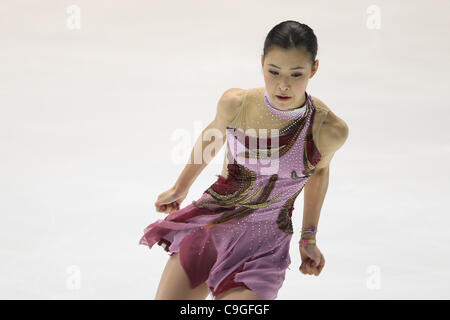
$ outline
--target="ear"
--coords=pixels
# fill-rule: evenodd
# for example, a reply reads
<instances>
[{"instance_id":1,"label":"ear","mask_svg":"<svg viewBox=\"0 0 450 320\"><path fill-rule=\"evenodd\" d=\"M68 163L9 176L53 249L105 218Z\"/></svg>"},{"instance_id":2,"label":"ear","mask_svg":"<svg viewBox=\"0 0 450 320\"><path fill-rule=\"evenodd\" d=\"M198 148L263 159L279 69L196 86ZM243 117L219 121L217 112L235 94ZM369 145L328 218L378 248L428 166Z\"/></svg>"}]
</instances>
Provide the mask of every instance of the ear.
<instances>
[{"instance_id":1,"label":"ear","mask_svg":"<svg viewBox=\"0 0 450 320\"><path fill-rule=\"evenodd\" d=\"M314 76L318 69L319 65L319 61L317 58L312 66L312 71L310 77L311 79Z\"/></svg>"}]
</instances>

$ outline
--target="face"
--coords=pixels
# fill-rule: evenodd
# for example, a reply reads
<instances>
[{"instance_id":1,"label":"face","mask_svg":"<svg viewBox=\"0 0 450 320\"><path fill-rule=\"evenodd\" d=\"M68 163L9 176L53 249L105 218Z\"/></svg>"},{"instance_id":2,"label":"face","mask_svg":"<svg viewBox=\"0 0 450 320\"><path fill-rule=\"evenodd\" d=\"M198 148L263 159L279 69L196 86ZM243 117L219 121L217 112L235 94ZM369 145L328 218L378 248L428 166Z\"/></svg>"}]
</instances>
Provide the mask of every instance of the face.
<instances>
[{"instance_id":1,"label":"face","mask_svg":"<svg viewBox=\"0 0 450 320\"><path fill-rule=\"evenodd\" d=\"M265 56L261 54L261 60L266 90L268 94L277 107L281 109L291 109L296 108L304 104L305 100L305 93L309 79L313 77L318 68L318 59L311 65L309 53L295 48L289 49L284 49L277 47L272 47ZM289 96L291 98L284 101L278 98L277 95Z\"/></svg>"}]
</instances>

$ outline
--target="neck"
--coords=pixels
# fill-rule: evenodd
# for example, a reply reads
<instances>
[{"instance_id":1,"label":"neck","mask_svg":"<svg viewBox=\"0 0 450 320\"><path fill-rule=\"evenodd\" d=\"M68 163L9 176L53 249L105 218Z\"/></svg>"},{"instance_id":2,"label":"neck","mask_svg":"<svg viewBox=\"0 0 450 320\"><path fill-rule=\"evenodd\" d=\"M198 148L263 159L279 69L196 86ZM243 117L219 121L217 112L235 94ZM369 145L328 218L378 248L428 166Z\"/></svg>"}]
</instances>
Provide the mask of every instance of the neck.
<instances>
[{"instance_id":1,"label":"neck","mask_svg":"<svg viewBox=\"0 0 450 320\"><path fill-rule=\"evenodd\" d=\"M301 100L297 105L297 106L292 108L288 107L280 106L275 106L278 108L282 110L292 110L304 107L307 99L306 98L306 93L304 93Z\"/></svg>"},{"instance_id":2,"label":"neck","mask_svg":"<svg viewBox=\"0 0 450 320\"><path fill-rule=\"evenodd\" d=\"M303 99L303 101L298 107L292 108L283 108L276 106L268 94L266 90L264 96L264 102L268 110L273 114L279 116L283 118L292 119L297 118L305 113L308 103L307 93L305 92Z\"/></svg>"}]
</instances>

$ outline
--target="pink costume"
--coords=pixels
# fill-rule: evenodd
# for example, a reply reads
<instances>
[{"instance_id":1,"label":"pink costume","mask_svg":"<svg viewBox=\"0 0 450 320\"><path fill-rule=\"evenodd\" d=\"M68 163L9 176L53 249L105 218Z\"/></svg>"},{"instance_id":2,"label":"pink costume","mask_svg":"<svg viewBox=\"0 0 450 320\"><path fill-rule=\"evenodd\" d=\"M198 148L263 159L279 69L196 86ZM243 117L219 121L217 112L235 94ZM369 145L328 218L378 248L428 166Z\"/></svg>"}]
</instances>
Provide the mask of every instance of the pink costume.
<instances>
[{"instance_id":1,"label":"pink costume","mask_svg":"<svg viewBox=\"0 0 450 320\"><path fill-rule=\"evenodd\" d=\"M156 243L164 248L170 255L179 251L181 263L190 280L192 289L205 281L214 297L227 289L238 286L244 286L253 291L263 299L275 299L285 279L285 272L291 262L289 251L289 246L293 233L293 228L291 218L295 200L301 192L321 157L312 139L312 125L316 109L310 95L305 92L306 102L299 108L283 110L277 108L265 91L264 96L264 104L272 117L293 120L289 125L282 127L277 136L269 131L265 136L249 135L240 128L227 127L227 138L228 178L218 174L218 179L206 190L198 200L170 214L163 220L158 220L146 227L139 243L151 247Z\"/></svg>"}]
</instances>

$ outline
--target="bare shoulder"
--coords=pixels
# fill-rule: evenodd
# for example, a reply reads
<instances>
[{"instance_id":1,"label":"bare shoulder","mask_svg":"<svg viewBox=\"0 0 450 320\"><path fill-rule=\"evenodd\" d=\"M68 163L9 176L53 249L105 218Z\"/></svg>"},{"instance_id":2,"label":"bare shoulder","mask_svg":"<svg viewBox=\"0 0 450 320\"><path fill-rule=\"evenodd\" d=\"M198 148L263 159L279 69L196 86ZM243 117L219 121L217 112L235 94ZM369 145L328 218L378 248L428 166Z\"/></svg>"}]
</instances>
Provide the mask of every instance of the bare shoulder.
<instances>
[{"instance_id":1,"label":"bare shoulder","mask_svg":"<svg viewBox=\"0 0 450 320\"><path fill-rule=\"evenodd\" d=\"M248 90L247 89L235 88L230 88L224 92L221 98L221 101L223 101L232 108L239 108L242 104Z\"/></svg>"},{"instance_id":2,"label":"bare shoulder","mask_svg":"<svg viewBox=\"0 0 450 320\"><path fill-rule=\"evenodd\" d=\"M230 88L225 91L220 98L217 108L217 113L216 117L220 120L225 123L229 123L236 117L240 110L243 104L247 91L246 89L236 88Z\"/></svg>"},{"instance_id":3,"label":"bare shoulder","mask_svg":"<svg viewBox=\"0 0 450 320\"><path fill-rule=\"evenodd\" d=\"M321 127L321 135L325 131L330 131L334 134L337 134L343 137L348 134L348 127L345 121L334 113L323 101L316 97L312 96L313 101L316 108L326 113L326 116Z\"/></svg>"},{"instance_id":4,"label":"bare shoulder","mask_svg":"<svg viewBox=\"0 0 450 320\"><path fill-rule=\"evenodd\" d=\"M322 158L316 167L319 173L320 170L328 167L336 151L342 147L347 139L349 132L348 126L344 120L338 116L320 99L312 96L316 110L320 110L321 115L318 119L322 118L322 124L316 133L319 137L317 142L318 148L322 154Z\"/></svg>"}]
</instances>

